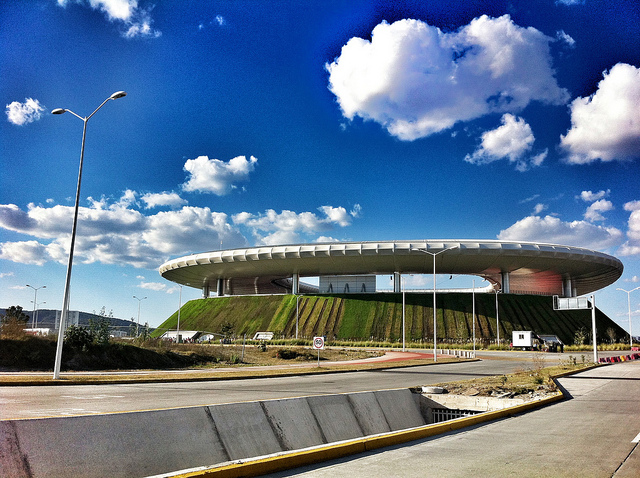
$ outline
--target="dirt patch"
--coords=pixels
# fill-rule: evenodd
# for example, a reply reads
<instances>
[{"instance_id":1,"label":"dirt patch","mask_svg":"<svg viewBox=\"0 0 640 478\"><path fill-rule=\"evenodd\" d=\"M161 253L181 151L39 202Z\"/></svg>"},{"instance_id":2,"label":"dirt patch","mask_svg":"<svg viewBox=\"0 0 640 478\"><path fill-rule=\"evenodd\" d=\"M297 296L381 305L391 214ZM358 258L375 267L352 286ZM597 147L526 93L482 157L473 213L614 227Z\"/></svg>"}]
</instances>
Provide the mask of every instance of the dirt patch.
<instances>
[{"instance_id":1,"label":"dirt patch","mask_svg":"<svg viewBox=\"0 0 640 478\"><path fill-rule=\"evenodd\" d=\"M557 375L586 368L588 364L577 365L569 363L551 367L542 368L535 362L531 368L517 371L511 374L491 376L463 381L441 383L435 385L443 388L445 393L468 396L481 396L501 398L540 398L557 393L558 388L552 378Z\"/></svg>"}]
</instances>

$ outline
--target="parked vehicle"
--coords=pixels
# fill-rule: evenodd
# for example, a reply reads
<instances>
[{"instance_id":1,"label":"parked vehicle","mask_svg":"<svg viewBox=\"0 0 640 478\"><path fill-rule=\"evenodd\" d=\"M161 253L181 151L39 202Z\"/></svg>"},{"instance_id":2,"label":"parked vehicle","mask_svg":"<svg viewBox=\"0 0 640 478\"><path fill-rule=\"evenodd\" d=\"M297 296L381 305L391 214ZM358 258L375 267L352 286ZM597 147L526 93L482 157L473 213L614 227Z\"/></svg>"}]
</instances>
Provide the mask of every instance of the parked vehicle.
<instances>
[{"instance_id":1,"label":"parked vehicle","mask_svg":"<svg viewBox=\"0 0 640 478\"><path fill-rule=\"evenodd\" d=\"M538 336L532 331L512 331L512 346L515 348L520 348L523 350L540 350L541 348L542 342Z\"/></svg>"},{"instance_id":2,"label":"parked vehicle","mask_svg":"<svg viewBox=\"0 0 640 478\"><path fill-rule=\"evenodd\" d=\"M524 350L542 351L546 351L555 353L564 351L564 343L555 335L538 335L532 331L512 331L512 347Z\"/></svg>"},{"instance_id":3,"label":"parked vehicle","mask_svg":"<svg viewBox=\"0 0 640 478\"><path fill-rule=\"evenodd\" d=\"M543 350L554 353L560 352L561 354L564 350L564 343L555 335L539 335L539 337L543 342Z\"/></svg>"}]
</instances>

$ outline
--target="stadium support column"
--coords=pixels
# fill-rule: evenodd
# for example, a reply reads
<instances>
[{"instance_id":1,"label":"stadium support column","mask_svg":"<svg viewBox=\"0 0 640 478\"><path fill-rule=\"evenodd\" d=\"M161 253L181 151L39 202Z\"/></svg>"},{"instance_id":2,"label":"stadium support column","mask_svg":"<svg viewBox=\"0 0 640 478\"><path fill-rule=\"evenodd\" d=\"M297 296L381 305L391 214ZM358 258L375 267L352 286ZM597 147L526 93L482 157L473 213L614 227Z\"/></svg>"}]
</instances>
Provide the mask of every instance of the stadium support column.
<instances>
[{"instance_id":1,"label":"stadium support column","mask_svg":"<svg viewBox=\"0 0 640 478\"><path fill-rule=\"evenodd\" d=\"M216 290L217 296L223 296L224 294L224 279L220 278L219 277L216 281Z\"/></svg>"},{"instance_id":2,"label":"stadium support column","mask_svg":"<svg viewBox=\"0 0 640 478\"><path fill-rule=\"evenodd\" d=\"M568 298L571 297L575 297L575 292L573 288L573 283L571 278L569 277L564 277L562 286L563 290L563 295Z\"/></svg>"},{"instance_id":3,"label":"stadium support column","mask_svg":"<svg viewBox=\"0 0 640 478\"><path fill-rule=\"evenodd\" d=\"M394 293L401 293L401 273L399 272L394 272L393 279L393 289Z\"/></svg>"},{"instance_id":4,"label":"stadium support column","mask_svg":"<svg viewBox=\"0 0 640 478\"><path fill-rule=\"evenodd\" d=\"M202 288L202 298L208 298L210 293L210 288L209 283L205 283Z\"/></svg>"},{"instance_id":5,"label":"stadium support column","mask_svg":"<svg viewBox=\"0 0 640 478\"><path fill-rule=\"evenodd\" d=\"M503 293L507 294L510 293L510 273L507 271L502 271L501 274L502 282L502 286L501 288Z\"/></svg>"},{"instance_id":6,"label":"stadium support column","mask_svg":"<svg viewBox=\"0 0 640 478\"><path fill-rule=\"evenodd\" d=\"M292 294L294 295L298 295L299 293L299 274L297 273L293 273L292 280Z\"/></svg>"}]
</instances>

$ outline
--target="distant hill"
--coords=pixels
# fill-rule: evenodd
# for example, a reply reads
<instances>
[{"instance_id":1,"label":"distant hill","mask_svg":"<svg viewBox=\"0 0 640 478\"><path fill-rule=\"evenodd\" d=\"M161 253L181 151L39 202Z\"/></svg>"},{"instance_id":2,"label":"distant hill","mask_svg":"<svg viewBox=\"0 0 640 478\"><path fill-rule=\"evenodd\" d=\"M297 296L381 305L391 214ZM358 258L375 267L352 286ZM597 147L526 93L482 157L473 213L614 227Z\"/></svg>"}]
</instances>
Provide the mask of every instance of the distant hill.
<instances>
[{"instance_id":1,"label":"distant hill","mask_svg":"<svg viewBox=\"0 0 640 478\"><path fill-rule=\"evenodd\" d=\"M56 309L39 309L37 312L38 328L55 328ZM110 317L112 318L106 317L110 322L112 327L121 330L128 330L133 325L137 324L130 320L126 320ZM79 312L79 325L87 327L91 319L95 321L104 318L104 317L97 314L84 312ZM32 321L33 310L22 310L29 317L28 326L31 327ZM0 308L0 315L6 315L6 309Z\"/></svg>"},{"instance_id":2,"label":"distant hill","mask_svg":"<svg viewBox=\"0 0 640 478\"><path fill-rule=\"evenodd\" d=\"M299 337L310 338L316 335L325 335L330 340L357 340L396 341L402 338L402 294L304 295L299 301ZM236 296L191 300L181 308L180 329L185 330L196 330L220 333L223 327L231 329L235 335L252 337L257 331L272 331L279 337L294 337L296 325L296 298L292 295ZM510 343L512 330L532 330L539 334L555 334L566 344L573 344L576 330L583 329L588 337L591 331L591 310L554 311L552 296L498 294L500 338ZM473 335L472 295L468 293L439 293L437 297L437 339L461 343L469 340ZM416 342L431 342L433 337L433 321L432 294L406 293L405 328L406 340ZM476 337L481 341L495 341L496 334L495 294L476 294ZM598 342L609 341L612 334L619 340L628 337L628 333L601 311L596 309ZM159 335L168 329L176 329L177 311L156 329L155 335Z\"/></svg>"}]
</instances>

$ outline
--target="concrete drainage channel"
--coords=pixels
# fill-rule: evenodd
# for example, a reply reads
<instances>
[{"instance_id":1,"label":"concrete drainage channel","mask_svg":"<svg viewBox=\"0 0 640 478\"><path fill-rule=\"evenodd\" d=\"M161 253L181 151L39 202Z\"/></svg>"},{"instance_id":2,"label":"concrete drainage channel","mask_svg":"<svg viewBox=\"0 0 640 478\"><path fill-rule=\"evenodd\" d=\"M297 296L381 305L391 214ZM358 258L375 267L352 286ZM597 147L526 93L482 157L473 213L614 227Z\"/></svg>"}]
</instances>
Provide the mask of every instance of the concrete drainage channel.
<instances>
[{"instance_id":1,"label":"concrete drainage channel","mask_svg":"<svg viewBox=\"0 0 640 478\"><path fill-rule=\"evenodd\" d=\"M119 477L144 476L221 477L254 476L323 461L435 435L522 412L563 398L561 393L545 399L524 403L510 399L490 399L486 397L466 397L412 392L409 388L378 391L237 403L187 408L75 417L0 421L0 477L73 477L90 476ZM434 424L443 411L460 409L479 414Z\"/></svg>"}]
</instances>

